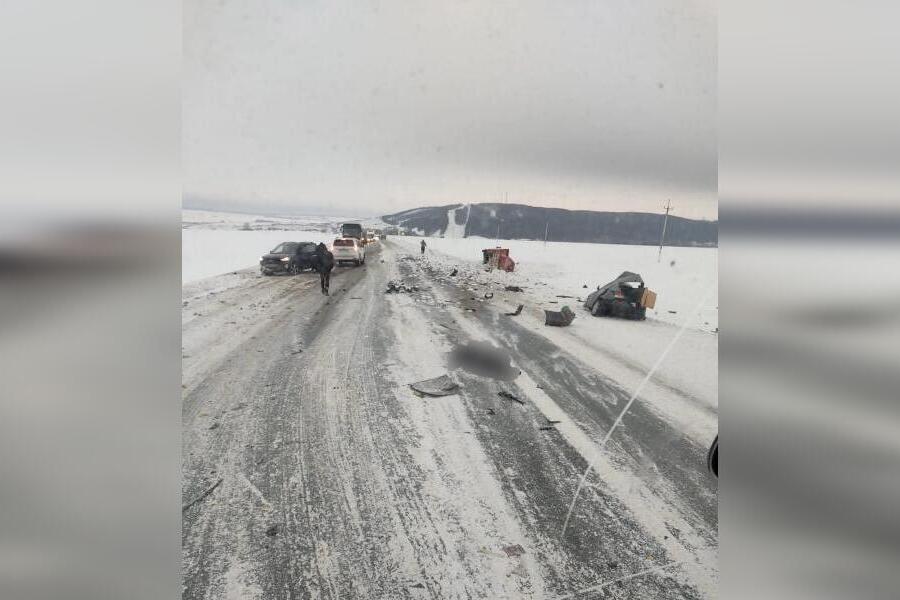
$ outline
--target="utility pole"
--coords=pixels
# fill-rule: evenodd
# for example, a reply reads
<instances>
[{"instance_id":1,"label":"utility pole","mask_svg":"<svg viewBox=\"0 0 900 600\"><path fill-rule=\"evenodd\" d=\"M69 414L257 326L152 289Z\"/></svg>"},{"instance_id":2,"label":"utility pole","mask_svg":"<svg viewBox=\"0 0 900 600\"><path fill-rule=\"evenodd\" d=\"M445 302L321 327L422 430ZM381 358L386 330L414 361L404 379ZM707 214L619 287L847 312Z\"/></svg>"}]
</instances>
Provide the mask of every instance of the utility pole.
<instances>
[{"instance_id":1,"label":"utility pole","mask_svg":"<svg viewBox=\"0 0 900 600\"><path fill-rule=\"evenodd\" d=\"M545 244L545 246L548 240L549 225L549 221L547 221L545 229L545 241L544 239Z\"/></svg>"},{"instance_id":2,"label":"utility pole","mask_svg":"<svg viewBox=\"0 0 900 600\"><path fill-rule=\"evenodd\" d=\"M667 199L667 203L665 207L665 215L661 235L658 256L658 263L661 259L661 254L664 242L665 235L667 224L668 217L671 207L670 200Z\"/></svg>"}]
</instances>

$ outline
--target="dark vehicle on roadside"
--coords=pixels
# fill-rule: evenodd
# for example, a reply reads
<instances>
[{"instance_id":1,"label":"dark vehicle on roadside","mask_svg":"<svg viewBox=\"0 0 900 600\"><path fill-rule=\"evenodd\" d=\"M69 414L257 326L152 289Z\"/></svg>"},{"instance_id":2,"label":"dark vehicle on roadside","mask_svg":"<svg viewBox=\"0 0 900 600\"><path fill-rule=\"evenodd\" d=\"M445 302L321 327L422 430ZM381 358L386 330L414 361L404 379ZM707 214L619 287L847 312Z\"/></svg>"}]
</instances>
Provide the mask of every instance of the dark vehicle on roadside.
<instances>
[{"instance_id":1,"label":"dark vehicle on roadside","mask_svg":"<svg viewBox=\"0 0 900 600\"><path fill-rule=\"evenodd\" d=\"M588 310L595 316L610 316L643 321L646 317L646 308L655 308L656 293L646 288L640 275L627 271L611 282L599 287L587 297L584 303L584 308Z\"/></svg>"},{"instance_id":2,"label":"dark vehicle on roadside","mask_svg":"<svg viewBox=\"0 0 900 600\"><path fill-rule=\"evenodd\" d=\"M283 242L271 251L260 258L260 272L266 276L278 273L297 274L306 269L314 269L316 262L315 252L316 244L311 242Z\"/></svg>"},{"instance_id":3,"label":"dark vehicle on roadside","mask_svg":"<svg viewBox=\"0 0 900 600\"><path fill-rule=\"evenodd\" d=\"M361 224L357 223L344 223L341 227L341 237L346 238L355 238L364 244L366 239L366 233Z\"/></svg>"}]
</instances>

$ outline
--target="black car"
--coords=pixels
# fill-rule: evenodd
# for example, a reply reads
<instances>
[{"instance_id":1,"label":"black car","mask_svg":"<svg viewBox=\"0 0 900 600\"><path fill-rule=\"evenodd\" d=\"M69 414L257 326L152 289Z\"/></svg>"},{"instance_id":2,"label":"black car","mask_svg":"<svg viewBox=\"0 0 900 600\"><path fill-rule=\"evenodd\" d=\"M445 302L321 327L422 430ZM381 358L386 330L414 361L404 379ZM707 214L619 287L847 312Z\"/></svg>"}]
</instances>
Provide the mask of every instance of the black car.
<instances>
[{"instance_id":1,"label":"black car","mask_svg":"<svg viewBox=\"0 0 900 600\"><path fill-rule=\"evenodd\" d=\"M284 242L260 258L260 270L263 275L271 275L277 273L283 273L296 274L305 269L315 269L315 256L316 244L311 242Z\"/></svg>"}]
</instances>

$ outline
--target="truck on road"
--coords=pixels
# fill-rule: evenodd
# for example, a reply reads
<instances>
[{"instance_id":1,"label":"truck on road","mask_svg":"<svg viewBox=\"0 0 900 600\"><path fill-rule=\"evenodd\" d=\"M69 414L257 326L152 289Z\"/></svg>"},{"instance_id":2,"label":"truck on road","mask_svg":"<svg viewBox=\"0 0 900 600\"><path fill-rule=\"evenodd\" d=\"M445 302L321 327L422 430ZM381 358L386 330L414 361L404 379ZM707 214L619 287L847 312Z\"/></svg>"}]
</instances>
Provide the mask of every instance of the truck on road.
<instances>
[{"instance_id":1,"label":"truck on road","mask_svg":"<svg viewBox=\"0 0 900 600\"><path fill-rule=\"evenodd\" d=\"M345 223L341 225L341 237L346 238L354 238L358 240L365 245L366 239L365 231L360 223Z\"/></svg>"}]
</instances>

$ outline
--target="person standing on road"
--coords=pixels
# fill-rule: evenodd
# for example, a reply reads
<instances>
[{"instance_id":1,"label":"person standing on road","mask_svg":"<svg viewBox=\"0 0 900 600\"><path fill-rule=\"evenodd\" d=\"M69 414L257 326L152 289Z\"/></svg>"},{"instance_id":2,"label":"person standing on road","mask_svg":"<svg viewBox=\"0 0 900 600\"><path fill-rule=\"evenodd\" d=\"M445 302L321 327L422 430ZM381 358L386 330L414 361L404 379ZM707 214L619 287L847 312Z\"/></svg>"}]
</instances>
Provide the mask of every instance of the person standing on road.
<instances>
[{"instance_id":1,"label":"person standing on road","mask_svg":"<svg viewBox=\"0 0 900 600\"><path fill-rule=\"evenodd\" d=\"M334 257L327 247L324 243L319 243L316 249L316 269L320 276L321 291L325 295L329 295L330 279L331 272L334 267Z\"/></svg>"},{"instance_id":2,"label":"person standing on road","mask_svg":"<svg viewBox=\"0 0 900 600\"><path fill-rule=\"evenodd\" d=\"M424 239L421 242L421 254L424 255L426 248L426 243Z\"/></svg>"}]
</instances>

